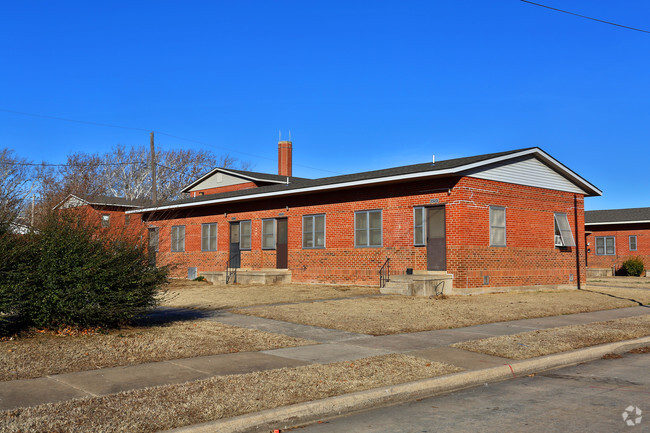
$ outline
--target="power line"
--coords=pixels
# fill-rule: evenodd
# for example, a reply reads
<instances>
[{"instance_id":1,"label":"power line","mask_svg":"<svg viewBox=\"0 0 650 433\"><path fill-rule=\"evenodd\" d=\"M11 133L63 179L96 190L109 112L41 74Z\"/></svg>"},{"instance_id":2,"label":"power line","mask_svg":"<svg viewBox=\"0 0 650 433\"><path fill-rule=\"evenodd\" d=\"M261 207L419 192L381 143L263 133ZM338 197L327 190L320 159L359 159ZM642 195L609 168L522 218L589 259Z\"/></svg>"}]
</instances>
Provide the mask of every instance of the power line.
<instances>
[{"instance_id":1,"label":"power line","mask_svg":"<svg viewBox=\"0 0 650 433\"><path fill-rule=\"evenodd\" d=\"M148 163L142 162L133 162L111 163L101 163L79 164L64 164L42 163L28 163L8 161L0 161L0 166L5 165L33 166L58 167L87 167L106 166L133 165L145 165Z\"/></svg>"},{"instance_id":2,"label":"power line","mask_svg":"<svg viewBox=\"0 0 650 433\"><path fill-rule=\"evenodd\" d=\"M228 152L232 152L260 159L274 161L276 159L247 152L227 148L200 141L150 129L124 126L91 121L87 121L63 117L46 115L35 113L31 113L1 108L0 111L9 113L55 120L98 126L146 132L154 131L158 134L164 135L172 138L206 146ZM337 174L342 174L342 173L334 171L298 164L293 165L313 170Z\"/></svg>"},{"instance_id":3,"label":"power line","mask_svg":"<svg viewBox=\"0 0 650 433\"><path fill-rule=\"evenodd\" d=\"M520 0L520 1L533 5L564 13L595 21L615 26L645 33L650 33L650 31L633 27L628 26L615 23L587 16L556 8L542 4L533 2L528 0Z\"/></svg>"}]
</instances>

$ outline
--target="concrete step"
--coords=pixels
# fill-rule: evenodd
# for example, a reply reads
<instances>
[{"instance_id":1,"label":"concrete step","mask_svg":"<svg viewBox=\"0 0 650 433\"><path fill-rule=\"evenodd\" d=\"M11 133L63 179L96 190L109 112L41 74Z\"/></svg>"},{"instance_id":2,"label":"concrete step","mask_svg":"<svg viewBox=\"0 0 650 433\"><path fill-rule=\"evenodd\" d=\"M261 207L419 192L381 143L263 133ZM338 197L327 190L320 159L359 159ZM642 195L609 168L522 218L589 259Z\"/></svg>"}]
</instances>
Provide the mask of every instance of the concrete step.
<instances>
[{"instance_id":1,"label":"concrete step","mask_svg":"<svg viewBox=\"0 0 650 433\"><path fill-rule=\"evenodd\" d=\"M386 283L385 287L380 289L380 293L384 294L407 295L411 295L411 284L407 281L394 281L392 276L390 281Z\"/></svg>"}]
</instances>

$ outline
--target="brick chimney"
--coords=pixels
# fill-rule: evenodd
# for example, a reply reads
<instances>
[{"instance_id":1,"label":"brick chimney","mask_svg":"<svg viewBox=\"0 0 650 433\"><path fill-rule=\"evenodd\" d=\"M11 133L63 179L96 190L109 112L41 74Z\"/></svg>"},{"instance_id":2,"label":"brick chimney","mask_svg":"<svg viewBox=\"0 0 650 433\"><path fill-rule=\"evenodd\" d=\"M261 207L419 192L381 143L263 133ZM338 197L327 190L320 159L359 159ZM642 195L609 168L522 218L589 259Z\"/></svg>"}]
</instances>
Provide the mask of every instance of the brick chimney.
<instances>
[{"instance_id":1,"label":"brick chimney","mask_svg":"<svg viewBox=\"0 0 650 433\"><path fill-rule=\"evenodd\" d=\"M292 141L279 141L278 146L278 174L282 176L292 176Z\"/></svg>"}]
</instances>

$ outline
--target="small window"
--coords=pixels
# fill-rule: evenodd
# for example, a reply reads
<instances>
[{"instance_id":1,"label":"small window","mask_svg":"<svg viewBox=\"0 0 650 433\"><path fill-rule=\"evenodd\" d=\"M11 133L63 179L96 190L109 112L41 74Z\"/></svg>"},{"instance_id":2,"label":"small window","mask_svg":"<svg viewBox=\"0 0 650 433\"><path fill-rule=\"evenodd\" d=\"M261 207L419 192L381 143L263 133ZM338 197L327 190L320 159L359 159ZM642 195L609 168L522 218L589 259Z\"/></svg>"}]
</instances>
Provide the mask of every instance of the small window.
<instances>
[{"instance_id":1,"label":"small window","mask_svg":"<svg viewBox=\"0 0 650 433\"><path fill-rule=\"evenodd\" d=\"M128 226L130 223L130 215L126 214L125 213L124 224L126 226Z\"/></svg>"},{"instance_id":2,"label":"small window","mask_svg":"<svg viewBox=\"0 0 650 433\"><path fill-rule=\"evenodd\" d=\"M489 210L490 230L490 246L497 246L502 247L506 246L506 209L503 207L490 206Z\"/></svg>"},{"instance_id":3,"label":"small window","mask_svg":"<svg viewBox=\"0 0 650 433\"><path fill-rule=\"evenodd\" d=\"M102 215L101 216L101 227L109 227L110 223L110 215L108 214L104 214Z\"/></svg>"},{"instance_id":4,"label":"small window","mask_svg":"<svg viewBox=\"0 0 650 433\"><path fill-rule=\"evenodd\" d=\"M158 251L159 239L159 229L156 227L152 228L148 228L148 242L149 250L152 251Z\"/></svg>"},{"instance_id":5,"label":"small window","mask_svg":"<svg viewBox=\"0 0 650 433\"><path fill-rule=\"evenodd\" d=\"M636 235L632 235L630 236L629 237L629 250L632 251L637 251L637 237Z\"/></svg>"},{"instance_id":6,"label":"small window","mask_svg":"<svg viewBox=\"0 0 650 433\"><path fill-rule=\"evenodd\" d=\"M262 249L276 249L276 219L263 219L262 222Z\"/></svg>"},{"instance_id":7,"label":"small window","mask_svg":"<svg viewBox=\"0 0 650 433\"><path fill-rule=\"evenodd\" d=\"M181 226L172 226L171 231L171 252L185 252L185 226L183 225Z\"/></svg>"},{"instance_id":8,"label":"small window","mask_svg":"<svg viewBox=\"0 0 650 433\"><path fill-rule=\"evenodd\" d=\"M372 211L363 211L355 212L355 247L382 247L382 210L374 210Z\"/></svg>"},{"instance_id":9,"label":"small window","mask_svg":"<svg viewBox=\"0 0 650 433\"><path fill-rule=\"evenodd\" d=\"M422 207L414 207L414 246L421 246L425 245L425 222L426 208Z\"/></svg>"},{"instance_id":10,"label":"small window","mask_svg":"<svg viewBox=\"0 0 650 433\"><path fill-rule=\"evenodd\" d=\"M203 191L201 191L197 193L199 194L197 195L201 196L205 195L205 192Z\"/></svg>"},{"instance_id":11,"label":"small window","mask_svg":"<svg viewBox=\"0 0 650 433\"><path fill-rule=\"evenodd\" d=\"M240 249L245 250L251 250L251 221L240 221Z\"/></svg>"},{"instance_id":12,"label":"small window","mask_svg":"<svg viewBox=\"0 0 650 433\"><path fill-rule=\"evenodd\" d=\"M307 216L303 216L303 248L325 248L325 215L309 215Z\"/></svg>"},{"instance_id":13,"label":"small window","mask_svg":"<svg viewBox=\"0 0 650 433\"><path fill-rule=\"evenodd\" d=\"M202 251L217 251L217 223L207 223L202 225L201 244Z\"/></svg>"},{"instance_id":14,"label":"small window","mask_svg":"<svg viewBox=\"0 0 650 433\"><path fill-rule=\"evenodd\" d=\"M570 226L568 221L567 214L563 213L555 213L554 216L555 224L554 245L560 247L574 247L575 243Z\"/></svg>"},{"instance_id":15,"label":"small window","mask_svg":"<svg viewBox=\"0 0 650 433\"><path fill-rule=\"evenodd\" d=\"M596 255L615 255L615 237L611 236L604 237L595 237L596 245Z\"/></svg>"}]
</instances>

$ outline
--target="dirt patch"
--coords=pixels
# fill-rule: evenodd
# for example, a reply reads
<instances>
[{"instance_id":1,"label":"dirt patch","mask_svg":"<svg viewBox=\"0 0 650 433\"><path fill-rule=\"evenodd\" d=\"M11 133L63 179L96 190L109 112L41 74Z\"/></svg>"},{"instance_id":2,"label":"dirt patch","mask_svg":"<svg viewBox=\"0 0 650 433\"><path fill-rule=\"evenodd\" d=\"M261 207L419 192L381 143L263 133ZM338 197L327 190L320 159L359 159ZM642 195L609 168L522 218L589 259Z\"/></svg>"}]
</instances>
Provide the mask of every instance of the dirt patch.
<instances>
[{"instance_id":1,"label":"dirt patch","mask_svg":"<svg viewBox=\"0 0 650 433\"><path fill-rule=\"evenodd\" d=\"M53 374L143 363L190 357L245 351L255 351L311 344L316 342L261 331L239 328L205 320L197 320L189 322L175 322L165 326L130 328L88 335L57 335L52 332L33 332L16 339L0 341L0 380L4 381L40 377Z\"/></svg>"},{"instance_id":2,"label":"dirt patch","mask_svg":"<svg viewBox=\"0 0 650 433\"><path fill-rule=\"evenodd\" d=\"M132 391L101 397L87 398L0 413L0 430L4 432L73 432L108 431L150 432L230 417L242 414L383 386L413 381L460 371L457 367L409 356L395 354L345 362L266 371L239 375L224 376L183 384Z\"/></svg>"},{"instance_id":3,"label":"dirt patch","mask_svg":"<svg viewBox=\"0 0 650 433\"><path fill-rule=\"evenodd\" d=\"M601 359L607 360L610 359L620 359L624 356L616 353L610 353L602 356Z\"/></svg>"},{"instance_id":4,"label":"dirt patch","mask_svg":"<svg viewBox=\"0 0 650 433\"><path fill-rule=\"evenodd\" d=\"M451 296L440 300L418 297L388 296L287 305L248 308L234 311L239 313L297 323L375 335L380 335L462 327L494 322L560 315L639 305L627 297L631 294L628 289L599 289L598 293L574 290L546 292L516 292L463 296ZM650 302L650 291L634 290L632 294L643 302Z\"/></svg>"},{"instance_id":5,"label":"dirt patch","mask_svg":"<svg viewBox=\"0 0 650 433\"><path fill-rule=\"evenodd\" d=\"M646 277L615 276L617 277L599 277L589 278L587 281L587 286L598 287L622 287L633 288L650 289L650 278Z\"/></svg>"},{"instance_id":6,"label":"dirt patch","mask_svg":"<svg viewBox=\"0 0 650 433\"><path fill-rule=\"evenodd\" d=\"M650 346L647 346L643 347L630 350L628 353L633 354L643 354L650 353Z\"/></svg>"},{"instance_id":7,"label":"dirt patch","mask_svg":"<svg viewBox=\"0 0 650 433\"><path fill-rule=\"evenodd\" d=\"M519 360L572 350L606 343L638 338L650 335L650 315L645 315L614 320L540 330L506 336L502 336L456 343L452 347L470 351Z\"/></svg>"},{"instance_id":8,"label":"dirt patch","mask_svg":"<svg viewBox=\"0 0 650 433\"><path fill-rule=\"evenodd\" d=\"M184 280L172 280L165 293L162 305L169 307L204 309L224 309L257 305L297 302L326 299L351 297L364 295L379 294L379 290L374 287L296 284L274 285L246 285L242 284L230 285L213 285L209 283Z\"/></svg>"}]
</instances>

